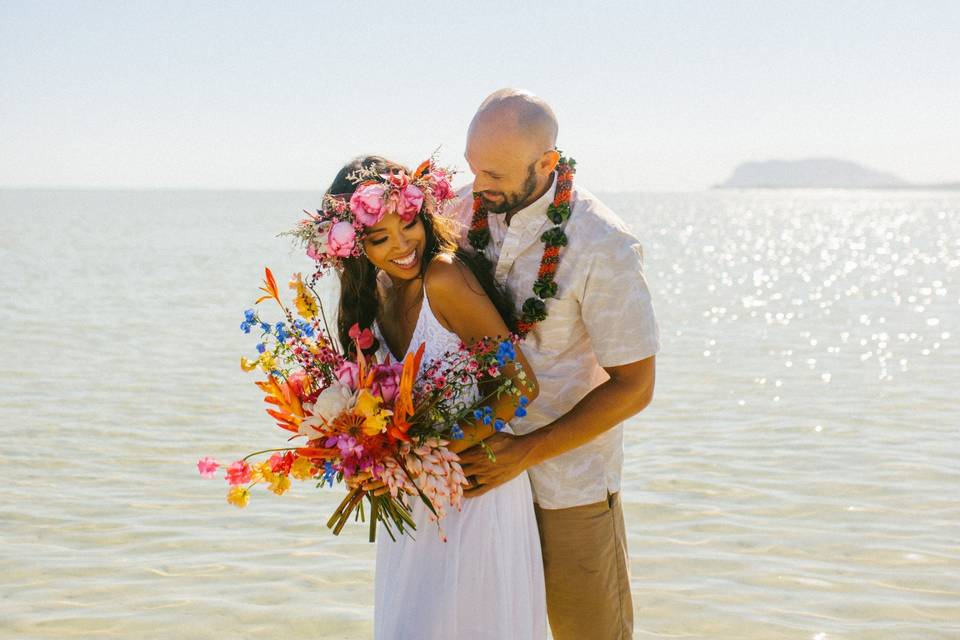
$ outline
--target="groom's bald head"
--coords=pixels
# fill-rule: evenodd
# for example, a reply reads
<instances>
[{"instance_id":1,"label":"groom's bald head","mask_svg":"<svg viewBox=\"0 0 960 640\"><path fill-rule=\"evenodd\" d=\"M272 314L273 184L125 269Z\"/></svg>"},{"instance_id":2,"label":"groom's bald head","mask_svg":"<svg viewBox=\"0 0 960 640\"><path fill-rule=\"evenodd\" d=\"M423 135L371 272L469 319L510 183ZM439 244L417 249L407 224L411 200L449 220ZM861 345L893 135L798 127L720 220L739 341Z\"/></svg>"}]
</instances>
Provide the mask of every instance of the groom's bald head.
<instances>
[{"instance_id":1,"label":"groom's bald head","mask_svg":"<svg viewBox=\"0 0 960 640\"><path fill-rule=\"evenodd\" d=\"M478 109L469 126L465 156L475 176L474 191L480 193L488 211L498 213L513 212L529 204L549 187L551 176L560 155L555 150L558 126L554 112L544 100L526 91L507 88L495 92L486 98Z\"/></svg>"},{"instance_id":2,"label":"groom's bald head","mask_svg":"<svg viewBox=\"0 0 960 640\"><path fill-rule=\"evenodd\" d=\"M556 117L550 106L542 99L526 91L508 88L497 91L488 96L479 107L470 125L468 132L468 141L474 134L498 132L503 135L519 139L543 151L553 149L556 145L558 126Z\"/></svg>"}]
</instances>

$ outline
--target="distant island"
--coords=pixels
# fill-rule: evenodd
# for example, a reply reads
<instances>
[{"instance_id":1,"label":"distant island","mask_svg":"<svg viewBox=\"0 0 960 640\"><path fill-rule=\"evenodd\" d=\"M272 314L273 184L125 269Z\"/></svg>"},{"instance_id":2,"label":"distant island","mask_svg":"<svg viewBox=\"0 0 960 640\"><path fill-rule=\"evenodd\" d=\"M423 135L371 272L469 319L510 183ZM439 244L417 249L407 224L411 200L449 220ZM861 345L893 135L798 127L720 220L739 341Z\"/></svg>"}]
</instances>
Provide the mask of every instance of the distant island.
<instances>
[{"instance_id":1,"label":"distant island","mask_svg":"<svg viewBox=\"0 0 960 640\"><path fill-rule=\"evenodd\" d=\"M743 163L736 167L732 175L715 188L837 188L860 189L960 189L960 182L935 184L919 184L911 183L893 174L879 171L849 161L831 158L810 158L798 160L775 160Z\"/></svg>"}]
</instances>

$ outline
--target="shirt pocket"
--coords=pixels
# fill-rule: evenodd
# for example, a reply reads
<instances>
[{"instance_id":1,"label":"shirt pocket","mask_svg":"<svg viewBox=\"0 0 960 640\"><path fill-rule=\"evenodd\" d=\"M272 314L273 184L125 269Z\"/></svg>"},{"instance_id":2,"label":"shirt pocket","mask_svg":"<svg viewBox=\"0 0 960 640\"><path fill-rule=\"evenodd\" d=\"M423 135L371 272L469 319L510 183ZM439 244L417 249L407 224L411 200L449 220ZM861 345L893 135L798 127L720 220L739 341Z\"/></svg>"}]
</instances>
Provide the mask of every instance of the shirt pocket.
<instances>
[{"instance_id":1,"label":"shirt pocket","mask_svg":"<svg viewBox=\"0 0 960 640\"><path fill-rule=\"evenodd\" d=\"M581 319L580 302L573 297L552 298L546 301L547 318L540 323L534 333L536 338L536 348L544 356L552 356L561 354L585 337L586 331Z\"/></svg>"}]
</instances>

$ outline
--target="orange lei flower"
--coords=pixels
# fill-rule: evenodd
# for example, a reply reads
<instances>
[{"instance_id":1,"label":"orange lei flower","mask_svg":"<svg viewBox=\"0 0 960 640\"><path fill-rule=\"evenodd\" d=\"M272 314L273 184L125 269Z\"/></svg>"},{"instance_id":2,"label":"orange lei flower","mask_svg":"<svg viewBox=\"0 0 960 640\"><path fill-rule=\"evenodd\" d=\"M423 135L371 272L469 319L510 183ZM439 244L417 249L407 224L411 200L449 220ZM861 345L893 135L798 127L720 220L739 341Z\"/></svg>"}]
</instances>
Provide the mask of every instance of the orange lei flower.
<instances>
[{"instance_id":1,"label":"orange lei flower","mask_svg":"<svg viewBox=\"0 0 960 640\"><path fill-rule=\"evenodd\" d=\"M575 174L575 160L561 156L556 169L556 186L554 199L546 214L555 225L540 237L545 245L536 280L533 285L534 296L527 299L521 308L521 317L517 323L517 329L520 336L525 337L536 325L547 317L546 305L544 301L555 296L557 292L557 286L554 278L559 265L561 248L567 244L567 238L564 232L564 226L571 213L570 201L572 196L573 178ZM468 239L481 263L489 269L493 266L486 257L484 251L490 240L488 213L484 208L479 194L474 193L473 213Z\"/></svg>"}]
</instances>

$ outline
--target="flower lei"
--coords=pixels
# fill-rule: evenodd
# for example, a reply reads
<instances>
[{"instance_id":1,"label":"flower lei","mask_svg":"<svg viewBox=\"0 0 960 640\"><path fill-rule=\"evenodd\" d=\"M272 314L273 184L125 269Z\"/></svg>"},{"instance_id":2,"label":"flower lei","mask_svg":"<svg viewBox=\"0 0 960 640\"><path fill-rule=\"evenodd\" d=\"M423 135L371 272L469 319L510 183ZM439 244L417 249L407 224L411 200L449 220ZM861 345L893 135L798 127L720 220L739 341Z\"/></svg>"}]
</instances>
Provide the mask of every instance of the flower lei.
<instances>
[{"instance_id":1,"label":"flower lei","mask_svg":"<svg viewBox=\"0 0 960 640\"><path fill-rule=\"evenodd\" d=\"M556 296L557 285L554 279L559 265L561 248L567 245L568 239L563 228L572 213L570 204L576 163L574 159L561 156L556 169L556 188L554 200L548 207L547 216L555 225L540 236L545 246L537 276L532 288L535 295L530 297L523 303L517 327L520 336L525 337L533 327L547 317L545 300ZM468 241L475 251L478 260L487 268L492 270L493 266L484 252L491 239L488 220L488 213L484 208L479 194L474 193L473 215L468 236Z\"/></svg>"},{"instance_id":2,"label":"flower lei","mask_svg":"<svg viewBox=\"0 0 960 640\"><path fill-rule=\"evenodd\" d=\"M321 208L314 214L304 210L309 217L299 222L296 228L282 235L294 235L306 248L306 253L317 262L317 274L332 268L341 269L343 259L362 255L362 241L368 227L378 224L386 214L396 213L407 224L423 209L430 215L437 215L445 203L456 197L449 180L454 172L436 167L431 158L421 164L411 176L402 171L381 175L372 169L361 169L348 177L359 185L352 195L325 194Z\"/></svg>"}]
</instances>

